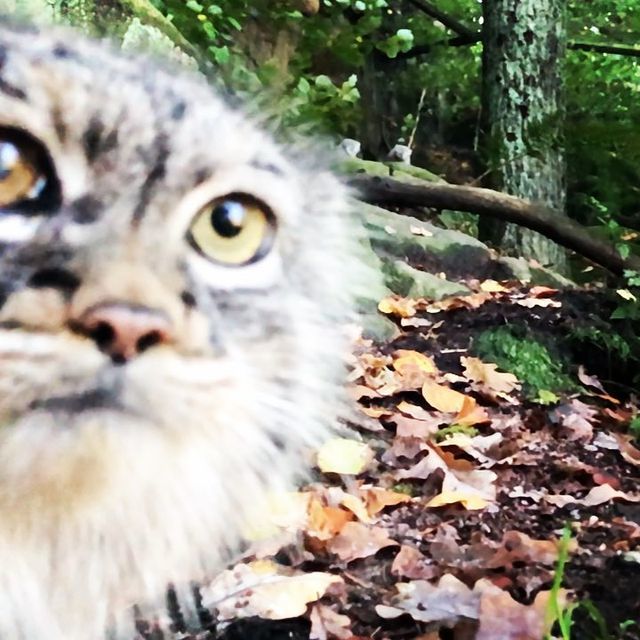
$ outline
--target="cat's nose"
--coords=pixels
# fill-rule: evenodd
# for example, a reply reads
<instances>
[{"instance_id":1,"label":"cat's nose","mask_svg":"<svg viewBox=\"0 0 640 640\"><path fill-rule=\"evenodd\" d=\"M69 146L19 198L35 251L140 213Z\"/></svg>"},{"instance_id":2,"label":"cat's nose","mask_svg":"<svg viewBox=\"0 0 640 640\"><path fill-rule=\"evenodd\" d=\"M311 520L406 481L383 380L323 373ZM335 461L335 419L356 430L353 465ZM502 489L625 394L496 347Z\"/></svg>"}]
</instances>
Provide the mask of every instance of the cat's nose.
<instances>
[{"instance_id":1,"label":"cat's nose","mask_svg":"<svg viewBox=\"0 0 640 640\"><path fill-rule=\"evenodd\" d=\"M163 312L148 307L131 305L124 303L107 303L93 307L82 314L74 324L76 330L94 340L99 349L109 355L115 364L123 364L154 346L173 342L174 336L171 321Z\"/></svg>"}]
</instances>

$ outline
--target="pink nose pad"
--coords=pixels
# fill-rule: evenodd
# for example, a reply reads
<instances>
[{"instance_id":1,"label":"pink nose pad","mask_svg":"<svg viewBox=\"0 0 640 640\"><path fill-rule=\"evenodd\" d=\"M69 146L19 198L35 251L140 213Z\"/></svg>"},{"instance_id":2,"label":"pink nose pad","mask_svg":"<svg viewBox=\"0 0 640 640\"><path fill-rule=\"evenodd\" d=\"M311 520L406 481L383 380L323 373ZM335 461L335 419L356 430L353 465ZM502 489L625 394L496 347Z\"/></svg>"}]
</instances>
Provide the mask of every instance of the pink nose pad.
<instances>
[{"instance_id":1,"label":"pink nose pad","mask_svg":"<svg viewBox=\"0 0 640 640\"><path fill-rule=\"evenodd\" d=\"M94 307L85 312L74 325L76 330L92 339L101 351L109 355L115 364L122 364L136 357L153 346L170 343L174 338L171 322L164 312L141 306L135 306L122 303L109 303Z\"/></svg>"}]
</instances>

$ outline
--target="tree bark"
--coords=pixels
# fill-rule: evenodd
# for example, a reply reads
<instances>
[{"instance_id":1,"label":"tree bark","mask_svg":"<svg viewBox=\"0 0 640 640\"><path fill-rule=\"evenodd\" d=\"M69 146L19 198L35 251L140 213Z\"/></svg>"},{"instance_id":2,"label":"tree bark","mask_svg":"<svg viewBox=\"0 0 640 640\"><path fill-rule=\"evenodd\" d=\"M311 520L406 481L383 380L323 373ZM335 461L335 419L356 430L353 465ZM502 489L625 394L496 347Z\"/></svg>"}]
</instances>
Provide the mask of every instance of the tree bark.
<instances>
[{"instance_id":1,"label":"tree bark","mask_svg":"<svg viewBox=\"0 0 640 640\"><path fill-rule=\"evenodd\" d=\"M544 204L551 210L562 213L565 208L565 174L562 138L563 118L562 68L566 44L564 17L564 0L485 0L483 4L483 92L484 148L490 171L488 185L501 191ZM561 272L567 268L563 250L547 238L527 229L518 226L483 222L481 230L482 236L491 240L506 252L534 259Z\"/></svg>"}]
</instances>

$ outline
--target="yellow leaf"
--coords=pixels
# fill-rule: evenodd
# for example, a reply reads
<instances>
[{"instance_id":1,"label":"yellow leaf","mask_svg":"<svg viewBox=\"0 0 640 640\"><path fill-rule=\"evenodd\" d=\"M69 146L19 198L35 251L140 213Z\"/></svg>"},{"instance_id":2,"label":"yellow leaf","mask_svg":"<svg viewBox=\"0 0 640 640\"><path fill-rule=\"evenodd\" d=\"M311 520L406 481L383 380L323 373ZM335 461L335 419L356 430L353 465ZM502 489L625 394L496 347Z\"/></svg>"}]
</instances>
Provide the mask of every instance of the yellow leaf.
<instances>
[{"instance_id":1,"label":"yellow leaf","mask_svg":"<svg viewBox=\"0 0 640 640\"><path fill-rule=\"evenodd\" d=\"M318 452L317 459L317 464L321 471L352 475L356 475L362 472L373 458L373 452L365 443L343 438L335 438L325 443Z\"/></svg>"},{"instance_id":2,"label":"yellow leaf","mask_svg":"<svg viewBox=\"0 0 640 640\"><path fill-rule=\"evenodd\" d=\"M465 396L462 408L457 415L454 421L457 424L469 426L490 421L488 414L484 408L477 406L475 399L469 396Z\"/></svg>"},{"instance_id":3,"label":"yellow leaf","mask_svg":"<svg viewBox=\"0 0 640 640\"><path fill-rule=\"evenodd\" d=\"M432 358L428 357L421 353L415 351L405 350L400 350L395 353L399 356L393 362L395 370L401 372L403 368L410 367L416 367L422 371L428 373L434 373L438 371Z\"/></svg>"},{"instance_id":4,"label":"yellow leaf","mask_svg":"<svg viewBox=\"0 0 640 640\"><path fill-rule=\"evenodd\" d=\"M341 501L341 505L351 511L361 522L370 523L372 520L363 501L359 498L353 495L346 493L343 494Z\"/></svg>"},{"instance_id":5,"label":"yellow leaf","mask_svg":"<svg viewBox=\"0 0 640 640\"><path fill-rule=\"evenodd\" d=\"M503 292L508 290L498 282L494 280L489 279L484 281L480 285L480 289L485 292L494 293Z\"/></svg>"},{"instance_id":6,"label":"yellow leaf","mask_svg":"<svg viewBox=\"0 0 640 640\"><path fill-rule=\"evenodd\" d=\"M370 515L375 515L388 506L394 506L403 503L411 502L412 498L406 494L380 488L368 488L364 492L366 497L367 509Z\"/></svg>"},{"instance_id":7,"label":"yellow leaf","mask_svg":"<svg viewBox=\"0 0 640 640\"><path fill-rule=\"evenodd\" d=\"M354 514L338 507L324 506L318 499L312 499L309 505L307 533L321 540L329 540L340 532L346 523L354 519Z\"/></svg>"},{"instance_id":8,"label":"yellow leaf","mask_svg":"<svg viewBox=\"0 0 640 640\"><path fill-rule=\"evenodd\" d=\"M400 316L401 318L406 318L414 316L416 312L416 305L414 300L406 298L402 298L398 299L394 298L384 298L378 305L378 309L381 313Z\"/></svg>"},{"instance_id":9,"label":"yellow leaf","mask_svg":"<svg viewBox=\"0 0 640 640\"><path fill-rule=\"evenodd\" d=\"M445 412L459 413L463 408L468 397L463 394L442 385L432 382L425 382L422 388L422 395L429 404L436 409Z\"/></svg>"},{"instance_id":10,"label":"yellow leaf","mask_svg":"<svg viewBox=\"0 0 640 640\"><path fill-rule=\"evenodd\" d=\"M457 503L461 503L467 510L479 510L485 508L489 503L479 496L474 494L455 491L445 491L431 499L426 505L428 507L437 507Z\"/></svg>"}]
</instances>

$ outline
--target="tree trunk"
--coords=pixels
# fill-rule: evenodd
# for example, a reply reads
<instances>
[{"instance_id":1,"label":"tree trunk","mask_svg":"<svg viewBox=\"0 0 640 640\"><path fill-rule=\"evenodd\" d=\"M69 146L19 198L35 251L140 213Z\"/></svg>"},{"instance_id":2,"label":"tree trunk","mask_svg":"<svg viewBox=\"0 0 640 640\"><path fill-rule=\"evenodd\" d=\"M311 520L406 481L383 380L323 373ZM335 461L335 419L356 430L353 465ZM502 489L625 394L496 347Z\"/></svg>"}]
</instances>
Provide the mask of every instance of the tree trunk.
<instances>
[{"instance_id":1,"label":"tree trunk","mask_svg":"<svg viewBox=\"0 0 640 640\"><path fill-rule=\"evenodd\" d=\"M483 94L484 146L490 172L488 186L513 195L539 202L556 211L565 212L565 173L562 135L563 117L562 67L566 45L565 16L565 0L483 0ZM509 224L497 224L492 221L481 226L481 233L509 253L534 259L561 272L566 269L565 253L559 246L535 232Z\"/></svg>"}]
</instances>

